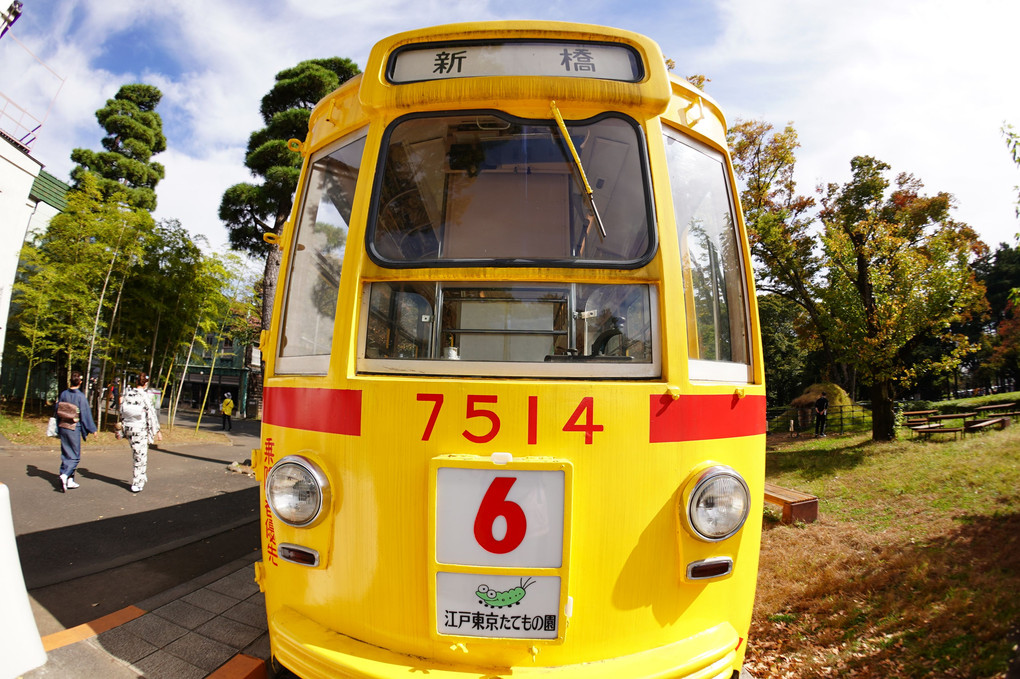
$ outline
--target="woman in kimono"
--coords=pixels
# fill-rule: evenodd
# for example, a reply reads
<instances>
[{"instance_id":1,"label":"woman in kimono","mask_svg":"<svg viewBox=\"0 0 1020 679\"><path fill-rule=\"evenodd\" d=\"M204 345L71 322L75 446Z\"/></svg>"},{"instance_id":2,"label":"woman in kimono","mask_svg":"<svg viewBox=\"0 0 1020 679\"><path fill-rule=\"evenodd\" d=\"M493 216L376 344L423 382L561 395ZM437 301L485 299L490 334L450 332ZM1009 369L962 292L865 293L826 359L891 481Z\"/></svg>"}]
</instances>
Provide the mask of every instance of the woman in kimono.
<instances>
[{"instance_id":1,"label":"woman in kimono","mask_svg":"<svg viewBox=\"0 0 1020 679\"><path fill-rule=\"evenodd\" d=\"M121 401L121 419L124 435L129 440L133 453L133 474L131 491L136 493L141 491L147 481L147 454L149 445L162 440L157 412L151 394L147 391L148 375L142 371L138 376L136 385L127 389Z\"/></svg>"}]
</instances>

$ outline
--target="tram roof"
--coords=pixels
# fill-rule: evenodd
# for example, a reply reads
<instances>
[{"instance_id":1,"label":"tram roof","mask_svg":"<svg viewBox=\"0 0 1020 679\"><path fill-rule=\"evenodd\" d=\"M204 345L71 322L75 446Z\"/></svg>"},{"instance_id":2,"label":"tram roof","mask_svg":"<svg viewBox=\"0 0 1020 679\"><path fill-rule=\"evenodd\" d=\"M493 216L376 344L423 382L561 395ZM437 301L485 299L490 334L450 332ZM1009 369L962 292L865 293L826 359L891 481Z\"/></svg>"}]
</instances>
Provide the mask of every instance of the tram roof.
<instances>
[{"instance_id":1,"label":"tram roof","mask_svg":"<svg viewBox=\"0 0 1020 679\"><path fill-rule=\"evenodd\" d=\"M680 98L680 106L675 116L692 127L700 122L688 112L693 108L701 112L706 120L701 126L708 137L717 138L722 129L721 143L725 143L725 123L720 109L713 99L683 79L669 73L659 46L650 38L627 30L588 24L547 21L494 21L446 24L399 33L380 40L372 49L364 73L349 81L319 103L312 114L310 124L313 137L332 136L324 129L315 130L321 122L334 129L345 127L342 117L351 123L374 111L438 111L450 109L451 102L479 108L501 108L510 100L517 109L543 118L548 117L549 102L555 100L567 118L581 118L604 111L608 107L642 111L651 116L663 115ZM394 83L391 78L394 56L420 45L434 45L448 52L463 46L486 44L541 43L570 45L620 46L634 54L640 63L640 78L633 82L589 77L535 77L534 73L443 78ZM352 110L350 99L356 94L359 106ZM514 79L513 92L508 91L508 76ZM340 99L347 100L344 107L337 106Z\"/></svg>"}]
</instances>

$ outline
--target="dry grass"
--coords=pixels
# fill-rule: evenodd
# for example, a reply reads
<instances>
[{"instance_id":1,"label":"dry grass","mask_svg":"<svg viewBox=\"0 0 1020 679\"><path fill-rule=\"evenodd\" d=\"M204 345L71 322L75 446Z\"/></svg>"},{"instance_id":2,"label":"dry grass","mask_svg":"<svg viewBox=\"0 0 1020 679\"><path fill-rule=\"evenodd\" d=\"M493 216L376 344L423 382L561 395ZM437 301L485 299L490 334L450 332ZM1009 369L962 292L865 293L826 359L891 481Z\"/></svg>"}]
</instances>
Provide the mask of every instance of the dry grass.
<instances>
[{"instance_id":1,"label":"dry grass","mask_svg":"<svg viewBox=\"0 0 1020 679\"><path fill-rule=\"evenodd\" d=\"M766 516L757 593L747 663L754 677L1005 677L1016 647L1020 608L1020 426L1000 432L988 432L959 441L927 442L908 440L875 446L866 437L809 439L770 448L767 460L767 480L819 495L821 521L805 526L784 526Z\"/></svg>"}]
</instances>

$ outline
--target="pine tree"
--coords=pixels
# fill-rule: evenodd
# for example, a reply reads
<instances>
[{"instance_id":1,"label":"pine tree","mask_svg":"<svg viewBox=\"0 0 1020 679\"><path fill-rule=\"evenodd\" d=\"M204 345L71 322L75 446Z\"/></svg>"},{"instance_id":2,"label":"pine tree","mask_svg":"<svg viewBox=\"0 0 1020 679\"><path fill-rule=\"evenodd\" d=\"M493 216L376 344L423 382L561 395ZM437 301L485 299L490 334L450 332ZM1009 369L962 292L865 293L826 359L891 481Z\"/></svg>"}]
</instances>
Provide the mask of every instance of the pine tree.
<instances>
[{"instance_id":1,"label":"pine tree","mask_svg":"<svg viewBox=\"0 0 1020 679\"><path fill-rule=\"evenodd\" d=\"M106 198L117 192L123 192L130 207L153 211L156 206L155 187L164 176L165 170L161 164L151 161L152 156L166 150L166 140L162 130L162 121L155 109L162 97L160 90L153 86L142 84L123 85L114 98L106 101L106 106L95 113L98 121L108 134L101 140L105 151L97 152L85 149L73 149L70 159L79 165L70 173L76 185L80 186L84 175L89 172L98 176L100 189Z\"/></svg>"},{"instance_id":2,"label":"pine tree","mask_svg":"<svg viewBox=\"0 0 1020 679\"><path fill-rule=\"evenodd\" d=\"M307 136L310 112L316 103L361 70L350 59L335 57L306 61L276 74L276 84L263 98L260 111L266 127L253 133L250 138L245 163L254 176L263 179L261 184L241 183L228 188L222 197L219 215L228 230L231 247L257 257L266 257L263 286L262 327L268 329L281 258L280 252L263 241L262 234L266 232L281 233L283 225L289 215L300 172L301 156L287 148L289 138L303 139Z\"/></svg>"}]
</instances>

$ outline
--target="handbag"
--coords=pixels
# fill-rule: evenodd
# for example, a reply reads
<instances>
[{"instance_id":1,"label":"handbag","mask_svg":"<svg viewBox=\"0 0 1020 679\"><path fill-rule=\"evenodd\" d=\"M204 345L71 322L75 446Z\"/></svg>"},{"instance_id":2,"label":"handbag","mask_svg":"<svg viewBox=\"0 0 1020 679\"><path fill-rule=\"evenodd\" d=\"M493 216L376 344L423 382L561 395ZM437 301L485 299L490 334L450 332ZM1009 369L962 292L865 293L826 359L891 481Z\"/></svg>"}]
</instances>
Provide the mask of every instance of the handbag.
<instances>
[{"instance_id":1,"label":"handbag","mask_svg":"<svg viewBox=\"0 0 1020 679\"><path fill-rule=\"evenodd\" d=\"M58 430L57 421L56 417L50 417L48 424L46 434L49 437L56 437L58 434Z\"/></svg>"}]
</instances>

